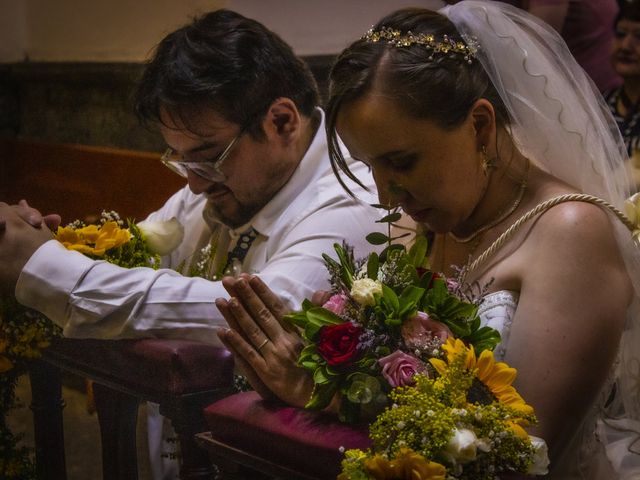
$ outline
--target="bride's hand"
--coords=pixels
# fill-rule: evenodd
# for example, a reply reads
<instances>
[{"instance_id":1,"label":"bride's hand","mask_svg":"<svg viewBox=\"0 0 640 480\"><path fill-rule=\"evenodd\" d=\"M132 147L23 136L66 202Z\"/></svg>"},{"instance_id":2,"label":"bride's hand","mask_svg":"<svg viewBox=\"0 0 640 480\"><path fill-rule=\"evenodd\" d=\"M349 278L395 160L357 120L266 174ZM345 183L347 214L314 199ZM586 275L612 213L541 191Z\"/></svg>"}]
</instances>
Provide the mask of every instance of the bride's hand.
<instances>
[{"instance_id":1,"label":"bride's hand","mask_svg":"<svg viewBox=\"0 0 640 480\"><path fill-rule=\"evenodd\" d=\"M223 284L232 297L229 301L217 299L216 304L231 328L219 331L218 335L221 340L234 354L239 365L243 369L248 380L258 393L265 397L272 395L293 406L303 407L310 398L313 388L313 380L309 373L297 365L298 356L304 345L294 327L285 322L282 318L288 311L280 300L258 277L245 275L236 279L229 277L223 278Z\"/></svg>"}]
</instances>

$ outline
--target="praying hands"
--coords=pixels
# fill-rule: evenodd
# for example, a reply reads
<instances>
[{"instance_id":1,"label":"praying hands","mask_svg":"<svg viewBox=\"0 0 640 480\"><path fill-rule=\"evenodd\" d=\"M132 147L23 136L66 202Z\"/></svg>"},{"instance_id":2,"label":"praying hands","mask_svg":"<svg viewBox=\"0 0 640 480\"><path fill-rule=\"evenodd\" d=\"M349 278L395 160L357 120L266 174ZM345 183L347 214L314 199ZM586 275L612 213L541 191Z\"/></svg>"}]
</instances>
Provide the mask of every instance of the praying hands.
<instances>
[{"instance_id":1,"label":"praying hands","mask_svg":"<svg viewBox=\"0 0 640 480\"><path fill-rule=\"evenodd\" d=\"M217 299L216 304L231 328L218 331L218 335L222 342L233 352L237 363L249 382L259 394L265 398L277 398L295 407L304 407L310 398L313 390L313 381L309 373L297 364L298 356L304 345L294 326L287 323L283 318L288 311L278 297L256 276L242 275L238 278L224 277L223 284L231 296L229 300Z\"/></svg>"}]
</instances>

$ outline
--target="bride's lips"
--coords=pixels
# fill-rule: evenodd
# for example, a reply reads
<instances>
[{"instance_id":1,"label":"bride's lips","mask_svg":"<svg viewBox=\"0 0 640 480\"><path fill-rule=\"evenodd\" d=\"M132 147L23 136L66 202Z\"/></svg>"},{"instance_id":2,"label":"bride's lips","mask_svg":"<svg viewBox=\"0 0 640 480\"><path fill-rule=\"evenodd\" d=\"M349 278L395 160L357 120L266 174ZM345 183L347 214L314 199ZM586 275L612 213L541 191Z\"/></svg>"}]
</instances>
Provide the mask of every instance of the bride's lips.
<instances>
[{"instance_id":1,"label":"bride's lips","mask_svg":"<svg viewBox=\"0 0 640 480\"><path fill-rule=\"evenodd\" d=\"M414 211L403 209L413 220L417 222L421 222L425 220L428 216L432 210L432 209L428 208L422 210Z\"/></svg>"}]
</instances>

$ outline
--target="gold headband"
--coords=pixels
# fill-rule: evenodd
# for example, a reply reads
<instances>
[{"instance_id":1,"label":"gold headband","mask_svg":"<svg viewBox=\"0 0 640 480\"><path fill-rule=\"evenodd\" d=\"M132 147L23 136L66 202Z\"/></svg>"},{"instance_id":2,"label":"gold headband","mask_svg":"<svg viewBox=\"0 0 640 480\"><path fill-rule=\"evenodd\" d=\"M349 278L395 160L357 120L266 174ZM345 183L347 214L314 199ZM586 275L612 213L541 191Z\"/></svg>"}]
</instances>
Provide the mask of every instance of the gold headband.
<instances>
[{"instance_id":1,"label":"gold headband","mask_svg":"<svg viewBox=\"0 0 640 480\"><path fill-rule=\"evenodd\" d=\"M437 54L452 55L450 56L461 55L470 64L475 57L478 49L477 42L466 38L466 43L460 40L456 41L444 34L442 41L436 41L434 34L414 34L410 31L403 35L400 31L387 27L383 27L379 30L370 29L363 35L362 39L372 43L376 43L382 40L396 47L407 47L415 44L423 46L432 51L429 60L433 60L433 55Z\"/></svg>"}]
</instances>

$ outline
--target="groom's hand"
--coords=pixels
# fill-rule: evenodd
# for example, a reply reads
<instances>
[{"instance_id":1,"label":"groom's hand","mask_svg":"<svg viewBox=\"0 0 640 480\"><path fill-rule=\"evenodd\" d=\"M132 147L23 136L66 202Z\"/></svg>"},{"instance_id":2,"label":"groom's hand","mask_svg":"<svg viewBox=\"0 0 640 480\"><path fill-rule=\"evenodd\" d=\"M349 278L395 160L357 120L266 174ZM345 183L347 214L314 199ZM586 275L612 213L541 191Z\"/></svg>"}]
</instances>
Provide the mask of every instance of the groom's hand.
<instances>
[{"instance_id":1,"label":"groom's hand","mask_svg":"<svg viewBox=\"0 0 640 480\"><path fill-rule=\"evenodd\" d=\"M26 222L36 228L42 228L46 227L55 231L61 223L61 217L56 214L43 215L36 209L30 206L25 199L19 201L17 205L12 206L18 215Z\"/></svg>"},{"instance_id":2,"label":"groom's hand","mask_svg":"<svg viewBox=\"0 0 640 480\"><path fill-rule=\"evenodd\" d=\"M28 260L39 247L47 241L53 238L52 232L47 228L42 228L42 223L46 223L43 216L40 226L36 227L24 220L22 214L28 214L31 209L26 204L14 206L10 206L5 203L0 202L0 266L0 292L4 293L13 294L17 280L24 266Z\"/></svg>"}]
</instances>

